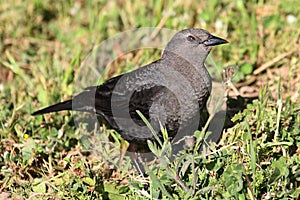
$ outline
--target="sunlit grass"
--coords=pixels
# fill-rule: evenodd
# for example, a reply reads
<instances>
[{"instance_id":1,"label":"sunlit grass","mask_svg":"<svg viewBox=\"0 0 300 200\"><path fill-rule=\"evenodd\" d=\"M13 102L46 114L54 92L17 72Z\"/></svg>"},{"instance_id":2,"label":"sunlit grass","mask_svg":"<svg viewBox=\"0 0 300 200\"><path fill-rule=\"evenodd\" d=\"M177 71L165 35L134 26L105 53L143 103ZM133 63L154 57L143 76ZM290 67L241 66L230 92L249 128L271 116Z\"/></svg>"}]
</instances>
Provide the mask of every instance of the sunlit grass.
<instances>
[{"instance_id":1,"label":"sunlit grass","mask_svg":"<svg viewBox=\"0 0 300 200\"><path fill-rule=\"evenodd\" d=\"M210 1L150 1L96 1L24 1L1 1L0 8L0 140L0 194L8 197L72 199L100 198L107 199L143 198L148 197L156 198L217 199L256 199L297 198L300 192L300 161L299 157L300 139L300 115L299 111L300 73L299 47L300 29L299 0L265 2L261 1ZM172 162L167 162L162 166L149 166L149 180L142 180L131 166L129 158L123 154L127 144L114 131L103 125L95 129L103 134L94 136L83 123L76 127L70 112L33 117L29 114L39 108L70 98L75 90L74 81L83 60L90 50L104 40L120 32L141 27L158 27L179 30L189 27L200 27L229 40L230 44L213 50L212 56L218 68L233 64L240 66L235 79L242 86L261 87L258 100L248 105L246 110L235 116L236 125L224 133L218 148L212 144L210 153L206 156L184 152ZM159 58L160 51L144 50L133 52L111 63L107 78L130 70ZM92 152L85 147L86 137L99 141L101 145L97 151ZM150 181L150 191L142 191L144 181ZM254 75L253 71L267 65L266 70Z\"/></svg>"}]
</instances>

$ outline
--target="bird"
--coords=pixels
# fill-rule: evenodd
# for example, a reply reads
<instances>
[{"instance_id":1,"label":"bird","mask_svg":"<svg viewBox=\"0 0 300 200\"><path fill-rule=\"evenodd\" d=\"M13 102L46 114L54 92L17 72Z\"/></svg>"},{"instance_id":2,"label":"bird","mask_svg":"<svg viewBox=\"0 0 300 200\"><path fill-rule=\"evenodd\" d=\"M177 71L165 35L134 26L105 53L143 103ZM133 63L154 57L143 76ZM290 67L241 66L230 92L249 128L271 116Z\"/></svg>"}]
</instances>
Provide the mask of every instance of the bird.
<instances>
[{"instance_id":1,"label":"bird","mask_svg":"<svg viewBox=\"0 0 300 200\"><path fill-rule=\"evenodd\" d=\"M109 79L102 84L85 88L82 92L76 95L72 99L59 103L55 104L32 113L32 115L38 115L66 110L87 112L102 116L112 128L118 132L123 138L129 142L129 151L137 152L146 146L148 140L155 141L155 137L145 122L138 113L138 110L149 121L154 131L158 133L158 137L162 139L161 126L167 130L168 136L171 140L179 140L186 135L190 135L202 126L205 121L206 104L211 92L212 81L204 63L213 46L228 43L228 41L219 37L213 35L204 29L196 28L189 28L180 31L175 34L167 44L160 59L127 73L122 74ZM133 164L138 168L137 163Z\"/></svg>"}]
</instances>

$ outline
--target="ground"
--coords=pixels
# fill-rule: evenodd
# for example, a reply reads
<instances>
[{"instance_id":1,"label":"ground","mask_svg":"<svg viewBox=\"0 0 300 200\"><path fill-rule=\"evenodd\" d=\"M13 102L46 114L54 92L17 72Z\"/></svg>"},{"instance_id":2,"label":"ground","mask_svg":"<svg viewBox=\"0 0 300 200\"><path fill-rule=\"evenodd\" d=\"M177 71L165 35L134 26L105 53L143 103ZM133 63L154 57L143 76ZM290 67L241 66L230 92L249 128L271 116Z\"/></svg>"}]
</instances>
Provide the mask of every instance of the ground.
<instances>
[{"instance_id":1,"label":"ground","mask_svg":"<svg viewBox=\"0 0 300 200\"><path fill-rule=\"evenodd\" d=\"M17 0L12 2L3 0L0 5L0 130L1 134L0 181L0 199L132 199L152 198L171 199L298 199L300 192L300 96L300 17L299 10L300 4L298 0L275 1L190 1L85 1L77 0L52 2L36 0L25 1ZM246 106L228 122L234 122L234 126L224 131L218 144L211 144L209 149L203 153L198 153L197 149L204 131L195 133L197 140L194 146L179 155L171 163L169 159L170 143L165 140L161 149L149 144L160 162L148 165L148 178L142 179L132 167L128 156L123 153L127 145L115 131L104 125L95 129L73 120L76 115L70 112L34 117L30 115L33 111L45 106L68 99L79 89L75 83L83 60L94 47L118 33L143 27L153 27L179 30L190 27L200 27L231 42L214 49L207 65L214 79L215 88L223 87L221 75L222 70L229 66L235 66L236 71L232 81L236 90L227 91L232 98L230 107ZM118 57L110 64L103 75L104 79L123 73L158 59L161 53L160 49L138 49ZM98 145L96 151L90 151L86 146L94 143ZM149 190L143 190L145 183L149 183ZM92 138L92 143L83 143L90 141L85 138ZM249 102L239 101L250 98Z\"/></svg>"}]
</instances>

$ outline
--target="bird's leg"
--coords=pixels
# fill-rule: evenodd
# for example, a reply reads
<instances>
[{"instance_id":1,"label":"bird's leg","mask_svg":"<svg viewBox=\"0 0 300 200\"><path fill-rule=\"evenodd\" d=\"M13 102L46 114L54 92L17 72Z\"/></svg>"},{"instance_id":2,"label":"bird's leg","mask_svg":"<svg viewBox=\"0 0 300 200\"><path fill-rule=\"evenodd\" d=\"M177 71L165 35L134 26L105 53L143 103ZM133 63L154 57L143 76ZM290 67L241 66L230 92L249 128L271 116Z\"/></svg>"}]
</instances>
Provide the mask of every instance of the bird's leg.
<instances>
[{"instance_id":1,"label":"bird's leg","mask_svg":"<svg viewBox=\"0 0 300 200\"><path fill-rule=\"evenodd\" d=\"M146 177L145 171L143 166L138 160L138 156L136 152L132 152L134 153L130 153L131 157L130 155L132 164L134 166L140 175L141 176L144 178Z\"/></svg>"},{"instance_id":2,"label":"bird's leg","mask_svg":"<svg viewBox=\"0 0 300 200\"><path fill-rule=\"evenodd\" d=\"M138 157L138 152L137 145L135 144L130 144L127 150L128 150L130 158L131 158L132 165L133 165L141 176L141 177L145 178L146 177L145 170L142 164L139 162Z\"/></svg>"},{"instance_id":3,"label":"bird's leg","mask_svg":"<svg viewBox=\"0 0 300 200\"><path fill-rule=\"evenodd\" d=\"M138 148L137 146L139 145L134 144L130 144L128 148L128 152L131 159L131 162L132 164L136 169L142 178L146 178L147 176L147 174L145 174L145 170L142 163L139 162ZM147 184L144 184L144 189L147 190L149 189L149 183L145 183Z\"/></svg>"}]
</instances>

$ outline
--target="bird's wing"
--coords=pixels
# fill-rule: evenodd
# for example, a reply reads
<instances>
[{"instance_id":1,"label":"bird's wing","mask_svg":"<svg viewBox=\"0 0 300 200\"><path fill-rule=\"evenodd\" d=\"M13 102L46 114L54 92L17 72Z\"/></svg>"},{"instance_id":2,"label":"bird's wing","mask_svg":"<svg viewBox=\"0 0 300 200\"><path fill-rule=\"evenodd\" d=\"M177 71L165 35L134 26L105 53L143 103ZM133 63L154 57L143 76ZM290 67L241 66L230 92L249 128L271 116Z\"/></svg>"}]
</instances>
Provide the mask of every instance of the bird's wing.
<instances>
[{"instance_id":1,"label":"bird's wing","mask_svg":"<svg viewBox=\"0 0 300 200\"><path fill-rule=\"evenodd\" d=\"M111 99L112 93L116 84L118 81L122 76L123 75L119 75L106 81L106 82L101 85L97 86L92 86L85 88L83 92L80 93L73 98L73 110L88 112L96 113L104 116L107 115L111 115Z\"/></svg>"},{"instance_id":2,"label":"bird's wing","mask_svg":"<svg viewBox=\"0 0 300 200\"><path fill-rule=\"evenodd\" d=\"M81 93L74 97L73 102L73 106L74 110L84 111L91 112L99 114L103 116L111 122L111 118L133 118L136 122L140 123L140 118L136 111L138 110L149 120L149 111L154 102L161 101L157 104L166 104L166 100L162 103L162 97L164 96L168 98L170 92L165 87L158 84L148 83L137 86L130 87L136 83L133 80L132 85L127 84L132 80L128 80L122 76L125 75L121 75L110 79L101 85L97 86L88 87ZM168 99L168 103L171 104L171 99Z\"/></svg>"}]
</instances>

